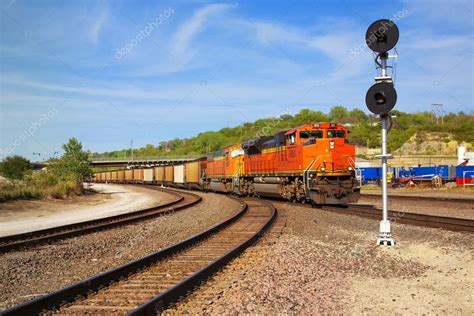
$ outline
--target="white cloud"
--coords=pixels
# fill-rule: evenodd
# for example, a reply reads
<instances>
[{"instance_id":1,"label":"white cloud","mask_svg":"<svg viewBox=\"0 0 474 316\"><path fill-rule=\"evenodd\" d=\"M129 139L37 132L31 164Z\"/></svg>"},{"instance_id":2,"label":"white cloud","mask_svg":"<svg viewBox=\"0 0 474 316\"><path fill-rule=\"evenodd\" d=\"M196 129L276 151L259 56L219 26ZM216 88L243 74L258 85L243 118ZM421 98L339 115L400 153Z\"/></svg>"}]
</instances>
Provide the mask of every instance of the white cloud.
<instances>
[{"instance_id":1,"label":"white cloud","mask_svg":"<svg viewBox=\"0 0 474 316\"><path fill-rule=\"evenodd\" d=\"M466 50L472 47L472 36L462 35L444 36L440 36L426 35L420 38L420 36L415 36L409 40L409 41L405 46L406 48L415 49L426 51L436 50L453 49L462 50Z\"/></svg>"},{"instance_id":2,"label":"white cloud","mask_svg":"<svg viewBox=\"0 0 474 316\"><path fill-rule=\"evenodd\" d=\"M168 75L185 71L196 69L201 67L201 65L191 64L191 60L195 57L196 50L192 48L192 43L195 39L205 28L211 24L210 18L217 19L222 13L235 7L233 4L225 4L217 3L204 6L195 11L193 15L177 28L176 32L171 37L168 41L164 41L163 46L158 54L165 52L160 63L147 64L145 67L137 67L130 72L127 72L127 76L142 77L146 77Z\"/></svg>"},{"instance_id":3,"label":"white cloud","mask_svg":"<svg viewBox=\"0 0 474 316\"><path fill-rule=\"evenodd\" d=\"M172 52L179 58L183 59L182 63L187 63L192 57L192 53L189 47L194 37L202 30L206 23L211 17L216 15L224 11L235 7L235 5L227 4L219 4L214 4L208 5L196 11L191 18L184 23L178 30L174 35L174 45Z\"/></svg>"},{"instance_id":4,"label":"white cloud","mask_svg":"<svg viewBox=\"0 0 474 316\"><path fill-rule=\"evenodd\" d=\"M433 24L438 24L440 28L455 26L461 27L467 31L466 26L470 26L472 34L472 27L474 23L473 15L474 9L474 4L472 0L452 0L448 1L444 0L423 0L411 1L405 0L405 6L413 17L414 16L418 19L419 23L423 23L428 27L432 28Z\"/></svg>"},{"instance_id":5,"label":"white cloud","mask_svg":"<svg viewBox=\"0 0 474 316\"><path fill-rule=\"evenodd\" d=\"M94 18L93 22L90 27L88 31L88 37L94 44L98 43L101 31L108 18L109 14L109 9L110 8L106 7L101 10L101 11L98 16Z\"/></svg>"},{"instance_id":6,"label":"white cloud","mask_svg":"<svg viewBox=\"0 0 474 316\"><path fill-rule=\"evenodd\" d=\"M248 25L255 29L258 40L263 44L281 43L285 43L300 44L308 43L308 39L302 34L299 31L273 23L263 22L255 22Z\"/></svg>"}]
</instances>

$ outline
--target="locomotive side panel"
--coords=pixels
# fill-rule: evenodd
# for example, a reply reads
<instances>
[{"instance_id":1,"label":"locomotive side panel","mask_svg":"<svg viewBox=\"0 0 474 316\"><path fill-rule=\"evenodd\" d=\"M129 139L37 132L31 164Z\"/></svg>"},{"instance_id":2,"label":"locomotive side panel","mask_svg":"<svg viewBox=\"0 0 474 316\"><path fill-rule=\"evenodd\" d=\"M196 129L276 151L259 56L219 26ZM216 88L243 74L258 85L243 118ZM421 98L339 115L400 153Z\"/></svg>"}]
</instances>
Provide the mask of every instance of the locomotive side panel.
<instances>
[{"instance_id":1,"label":"locomotive side panel","mask_svg":"<svg viewBox=\"0 0 474 316\"><path fill-rule=\"evenodd\" d=\"M226 176L225 169L225 161L224 157L220 157L218 160L214 159L214 161L208 162L207 169L207 176L210 178L223 178Z\"/></svg>"}]
</instances>

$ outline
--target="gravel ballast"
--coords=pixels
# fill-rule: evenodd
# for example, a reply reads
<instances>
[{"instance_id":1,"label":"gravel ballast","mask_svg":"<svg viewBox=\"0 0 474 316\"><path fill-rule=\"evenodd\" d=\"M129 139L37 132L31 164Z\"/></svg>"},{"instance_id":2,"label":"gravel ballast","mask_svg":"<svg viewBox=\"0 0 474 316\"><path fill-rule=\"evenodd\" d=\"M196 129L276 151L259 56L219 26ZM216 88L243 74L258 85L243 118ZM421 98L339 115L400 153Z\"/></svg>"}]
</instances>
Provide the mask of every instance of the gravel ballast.
<instances>
[{"instance_id":1,"label":"gravel ballast","mask_svg":"<svg viewBox=\"0 0 474 316\"><path fill-rule=\"evenodd\" d=\"M473 314L472 294L474 290L474 282L470 276L474 275L473 249L474 237L470 234L397 224L393 225L397 244L395 248L375 247L379 221L372 220L313 209L294 204L276 203L277 210L287 212L286 225L281 235L270 234L231 263L193 293L167 310L166 314L199 313L213 314L230 313L301 313L305 314L324 313L364 314L397 313L440 313L447 314L458 313Z\"/></svg>"},{"instance_id":2,"label":"gravel ballast","mask_svg":"<svg viewBox=\"0 0 474 316\"><path fill-rule=\"evenodd\" d=\"M208 194L197 192L193 192L203 197L202 202L190 208L149 221L68 239L48 245L37 246L26 251L8 253L0 255L1 273L1 279L0 308L4 309L65 286L66 285L144 256L159 249L177 242L206 229L226 219L239 211L240 203L223 195Z\"/></svg>"},{"instance_id":3,"label":"gravel ballast","mask_svg":"<svg viewBox=\"0 0 474 316\"><path fill-rule=\"evenodd\" d=\"M454 217L461 218L474 219L474 200L470 201L457 201L453 200L447 201L439 201L420 198L418 200L408 199L404 199L403 197L389 198L389 209L394 210L402 214L403 212L424 214L438 216ZM363 195L358 202L358 204L369 204L380 208L382 207L381 196L371 195Z\"/></svg>"}]
</instances>

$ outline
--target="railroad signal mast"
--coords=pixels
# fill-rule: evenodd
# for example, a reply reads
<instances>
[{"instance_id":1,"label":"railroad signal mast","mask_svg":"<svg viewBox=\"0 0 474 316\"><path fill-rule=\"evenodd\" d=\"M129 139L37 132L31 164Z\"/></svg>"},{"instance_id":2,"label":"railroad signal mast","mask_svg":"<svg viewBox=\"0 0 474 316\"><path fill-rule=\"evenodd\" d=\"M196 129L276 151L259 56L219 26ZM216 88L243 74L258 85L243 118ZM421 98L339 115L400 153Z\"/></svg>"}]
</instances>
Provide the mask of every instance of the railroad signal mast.
<instances>
[{"instance_id":1,"label":"railroad signal mast","mask_svg":"<svg viewBox=\"0 0 474 316\"><path fill-rule=\"evenodd\" d=\"M377 156L382 159L382 197L383 215L380 224L379 234L377 240L377 245L395 246L395 242L391 229L391 224L388 218L388 195L387 172L387 160L392 158L387 149L387 136L388 132L391 128L391 120L389 113L395 105L397 100L397 93L395 89L392 77L388 72L389 67L387 63L389 58L397 58L398 55L391 56L388 52L395 47L399 37L399 29L393 21L386 19L381 19L372 23L369 27L366 33L366 42L369 48L375 52L375 63L379 71L374 79L376 83L370 87L366 95L366 104L368 108L372 113L380 116L382 131L381 129L382 141L381 148L382 154Z\"/></svg>"}]
</instances>

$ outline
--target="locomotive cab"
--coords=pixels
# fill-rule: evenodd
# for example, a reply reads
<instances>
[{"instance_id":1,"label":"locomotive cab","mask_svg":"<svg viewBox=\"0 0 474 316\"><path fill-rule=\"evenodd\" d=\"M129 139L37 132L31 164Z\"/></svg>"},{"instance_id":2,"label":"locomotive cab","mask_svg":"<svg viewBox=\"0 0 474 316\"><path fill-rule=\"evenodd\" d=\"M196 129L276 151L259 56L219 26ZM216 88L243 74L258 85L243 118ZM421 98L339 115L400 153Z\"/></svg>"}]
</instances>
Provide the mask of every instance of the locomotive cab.
<instances>
[{"instance_id":1,"label":"locomotive cab","mask_svg":"<svg viewBox=\"0 0 474 316\"><path fill-rule=\"evenodd\" d=\"M244 165L244 179L240 190L245 194L254 194L268 196L280 196L289 200L308 201L318 204L344 204L357 201L359 193L354 171L355 147L348 142L348 130L344 126L333 123L317 123L313 124L307 124L279 133L273 136L266 136L241 144L245 152Z\"/></svg>"},{"instance_id":2,"label":"locomotive cab","mask_svg":"<svg viewBox=\"0 0 474 316\"><path fill-rule=\"evenodd\" d=\"M316 124L307 124L300 133L300 141L303 146L304 176L303 174L307 198L318 204L344 204L352 202L356 202L359 198L360 192L355 176L355 146L349 143L348 138L349 130L342 125L331 123L318 123Z\"/></svg>"}]
</instances>

